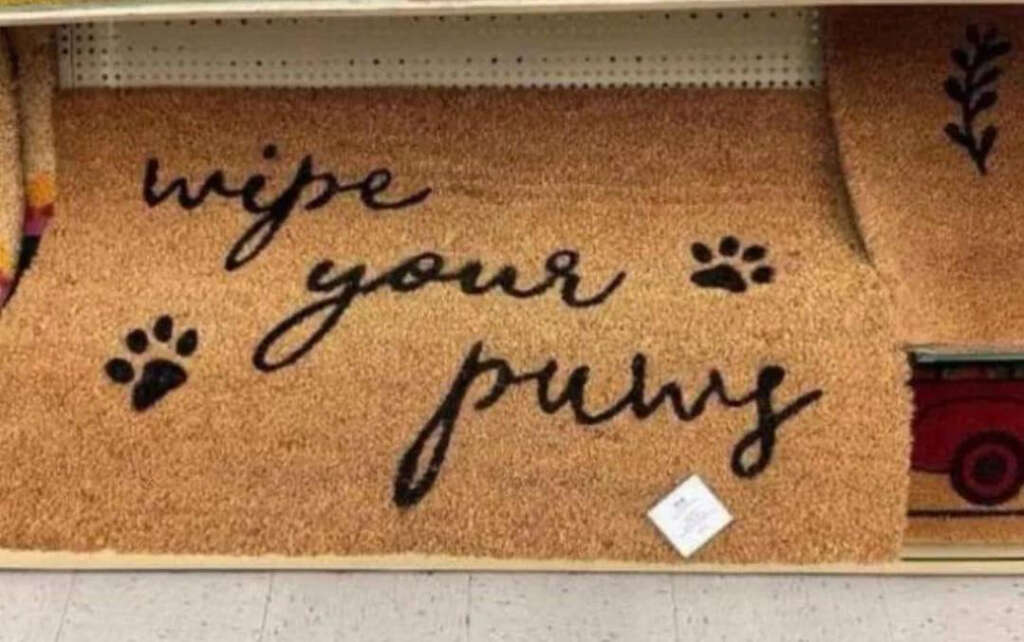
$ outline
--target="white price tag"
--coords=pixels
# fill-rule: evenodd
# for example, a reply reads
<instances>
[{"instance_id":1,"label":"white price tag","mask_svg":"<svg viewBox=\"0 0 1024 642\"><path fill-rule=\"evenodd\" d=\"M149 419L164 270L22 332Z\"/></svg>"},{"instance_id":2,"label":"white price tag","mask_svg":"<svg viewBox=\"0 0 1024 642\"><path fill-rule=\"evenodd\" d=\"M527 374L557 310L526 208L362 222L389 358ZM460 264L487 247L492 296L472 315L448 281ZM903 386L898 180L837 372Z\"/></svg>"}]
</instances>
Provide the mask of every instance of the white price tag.
<instances>
[{"instance_id":1,"label":"white price tag","mask_svg":"<svg viewBox=\"0 0 1024 642\"><path fill-rule=\"evenodd\" d=\"M649 518L676 549L685 557L689 557L717 534L734 519L727 509L697 475L692 475L647 512Z\"/></svg>"}]
</instances>

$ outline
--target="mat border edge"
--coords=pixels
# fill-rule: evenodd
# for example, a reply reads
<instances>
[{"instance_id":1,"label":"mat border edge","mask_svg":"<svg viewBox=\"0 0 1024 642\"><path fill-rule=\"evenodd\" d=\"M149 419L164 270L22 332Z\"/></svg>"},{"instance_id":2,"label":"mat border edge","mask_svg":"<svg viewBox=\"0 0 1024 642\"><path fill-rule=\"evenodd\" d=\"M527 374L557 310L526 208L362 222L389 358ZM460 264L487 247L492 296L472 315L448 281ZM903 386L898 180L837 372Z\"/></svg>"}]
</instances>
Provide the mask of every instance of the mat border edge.
<instances>
[{"instance_id":1,"label":"mat border edge","mask_svg":"<svg viewBox=\"0 0 1024 642\"><path fill-rule=\"evenodd\" d=\"M253 556L121 553L108 550L93 552L35 551L0 549L0 569L73 570L293 570L547 572L786 574L899 574L922 575L949 574L1024 574L1024 546L916 544L905 546L898 561L879 563L837 563L802 565L770 563L744 564L700 563L642 563L607 560L525 559L507 559L409 554L363 556L295 556L275 555Z\"/></svg>"}]
</instances>

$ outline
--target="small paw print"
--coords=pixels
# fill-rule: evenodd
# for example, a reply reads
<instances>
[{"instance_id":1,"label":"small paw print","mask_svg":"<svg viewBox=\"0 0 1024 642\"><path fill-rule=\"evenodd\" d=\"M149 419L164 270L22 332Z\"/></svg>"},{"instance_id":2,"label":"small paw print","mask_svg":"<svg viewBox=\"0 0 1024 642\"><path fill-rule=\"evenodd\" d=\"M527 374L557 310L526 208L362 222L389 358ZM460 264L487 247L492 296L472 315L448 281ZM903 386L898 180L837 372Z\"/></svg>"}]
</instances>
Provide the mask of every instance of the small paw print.
<instances>
[{"instance_id":1,"label":"small paw print","mask_svg":"<svg viewBox=\"0 0 1024 642\"><path fill-rule=\"evenodd\" d=\"M153 405L168 393L184 384L187 380L187 372L177 361L159 357L147 360L142 367L141 376L137 376L136 369L130 361L122 358L113 358L105 364L105 372L112 381L121 384L135 383L132 388L132 404L136 411L144 411ZM136 355L142 355L149 350L151 343L148 333L141 329L134 329L125 336L125 344L130 352ZM186 358L192 355L198 346L198 335L195 329L189 329L180 336L174 344L173 351L178 357ZM172 318L166 314L157 319L152 330L152 336L160 343L167 344L171 341L174 331Z\"/></svg>"},{"instance_id":2,"label":"small paw print","mask_svg":"<svg viewBox=\"0 0 1024 642\"><path fill-rule=\"evenodd\" d=\"M750 245L740 253L741 246L739 240L732 236L725 236L720 240L718 248L719 262L710 266L715 257L711 249L703 243L694 243L691 247L691 254L698 263L708 266L694 272L691 276L691 281L699 287L723 289L733 293L741 293L747 290L748 280L760 284L766 284L772 282L775 273L772 267L762 264L767 254L767 249L760 245ZM739 265L735 264L734 258L739 254ZM753 268L746 277L742 271Z\"/></svg>"}]
</instances>

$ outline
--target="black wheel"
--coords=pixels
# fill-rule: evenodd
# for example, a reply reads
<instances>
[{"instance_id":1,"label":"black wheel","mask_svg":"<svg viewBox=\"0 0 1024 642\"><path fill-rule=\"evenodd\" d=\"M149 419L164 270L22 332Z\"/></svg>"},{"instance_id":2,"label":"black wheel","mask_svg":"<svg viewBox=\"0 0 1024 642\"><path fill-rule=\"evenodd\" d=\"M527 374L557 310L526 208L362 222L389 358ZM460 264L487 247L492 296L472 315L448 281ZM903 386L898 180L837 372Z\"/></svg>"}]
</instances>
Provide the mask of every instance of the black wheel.
<instances>
[{"instance_id":1,"label":"black wheel","mask_svg":"<svg viewBox=\"0 0 1024 642\"><path fill-rule=\"evenodd\" d=\"M950 474L952 485L960 496L972 503L983 505L994 505L1002 503L1017 495L1024 483L1024 445L1008 433L993 431L978 434L967 440L959 446L953 458Z\"/></svg>"}]
</instances>

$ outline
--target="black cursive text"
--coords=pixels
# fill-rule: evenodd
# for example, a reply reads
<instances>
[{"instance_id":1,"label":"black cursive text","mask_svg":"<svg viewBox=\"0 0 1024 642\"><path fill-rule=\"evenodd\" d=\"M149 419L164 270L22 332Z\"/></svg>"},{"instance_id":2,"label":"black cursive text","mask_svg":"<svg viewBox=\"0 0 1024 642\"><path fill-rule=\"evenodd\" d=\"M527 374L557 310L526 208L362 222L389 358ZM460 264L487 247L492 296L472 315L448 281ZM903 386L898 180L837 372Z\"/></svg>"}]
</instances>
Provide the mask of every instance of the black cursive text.
<instances>
[{"instance_id":1,"label":"black cursive text","mask_svg":"<svg viewBox=\"0 0 1024 642\"><path fill-rule=\"evenodd\" d=\"M455 282L464 294L474 296L496 290L512 298L525 299L540 296L561 283L560 297L566 306L573 308L589 307L602 303L621 285L626 275L618 272L597 294L582 297L577 293L582 279L576 272L579 262L579 254L571 250L559 250L548 256L544 264L546 276L535 284L524 287L518 286L518 269L507 264L481 283L483 264L477 260L470 261L451 271L445 271L445 259L435 252L424 252L403 260L368 281L366 264L358 264L332 277L335 264L328 260L317 263L307 276L307 288L310 292L331 294L302 308L279 323L258 343L252 361L257 369L268 372L293 364L315 347L337 325L356 297L371 294L385 287L399 293L413 292L432 282L440 283ZM272 360L269 355L275 344L317 315L322 315L314 329L296 348L284 351L284 355Z\"/></svg>"},{"instance_id":2,"label":"black cursive text","mask_svg":"<svg viewBox=\"0 0 1024 642\"><path fill-rule=\"evenodd\" d=\"M560 365L552 358L540 369L517 373L506 360L499 358L482 358L483 344L477 341L463 360L446 395L401 458L394 481L393 500L398 507L409 507L419 502L431 489L442 468L456 425L471 387L479 379L487 375L494 376L489 391L473 403L474 410L482 411L496 403L510 387L532 383L536 385L537 405L542 412L552 415L568 405L577 424L591 426L606 422L627 411L643 421L666 404L680 421L689 422L701 416L710 400L716 398L724 407L737 408L753 403L757 411L754 427L741 437L732 451L731 468L737 476L748 478L760 474L771 462L777 434L783 423L820 398L823 391L815 390L802 395L779 410L774 410L773 393L784 381L785 369L772 365L761 368L758 374L756 388L744 396L736 397L729 396L719 371L711 370L707 384L688 406L677 382L664 383L649 399L646 394L646 357L638 352L632 360L632 386L619 400L603 410L592 412L585 407L585 390L591 371L585 364L572 370L563 389L556 393L550 387ZM434 449L424 467L421 461L424 449L432 440ZM758 445L754 461L748 461L747 453Z\"/></svg>"},{"instance_id":3,"label":"black cursive text","mask_svg":"<svg viewBox=\"0 0 1024 642\"><path fill-rule=\"evenodd\" d=\"M176 194L179 205L187 211L199 207L212 193L227 199L238 198L245 210L257 216L255 221L232 246L225 260L225 270L235 270L255 258L267 247L301 201L307 188L314 186L317 191L300 206L306 211L315 210L328 204L336 195L351 191L357 192L363 205L371 210L384 210L405 208L421 202L431 193L431 188L425 188L399 200L385 201L379 198L390 186L393 174L387 169L373 169L361 180L353 182L342 182L331 172L315 172L312 156L307 155L300 162L290 183L282 192L262 202L259 198L267 183L267 176L259 173L251 175L238 187L228 186L223 170L215 170L204 180L196 193L191 195L187 180L182 177L175 178L162 190L157 189L160 161L152 158L147 161L143 182L143 198L150 207L154 207ZM263 151L263 157L269 160L277 156L275 145L267 145Z\"/></svg>"}]
</instances>

